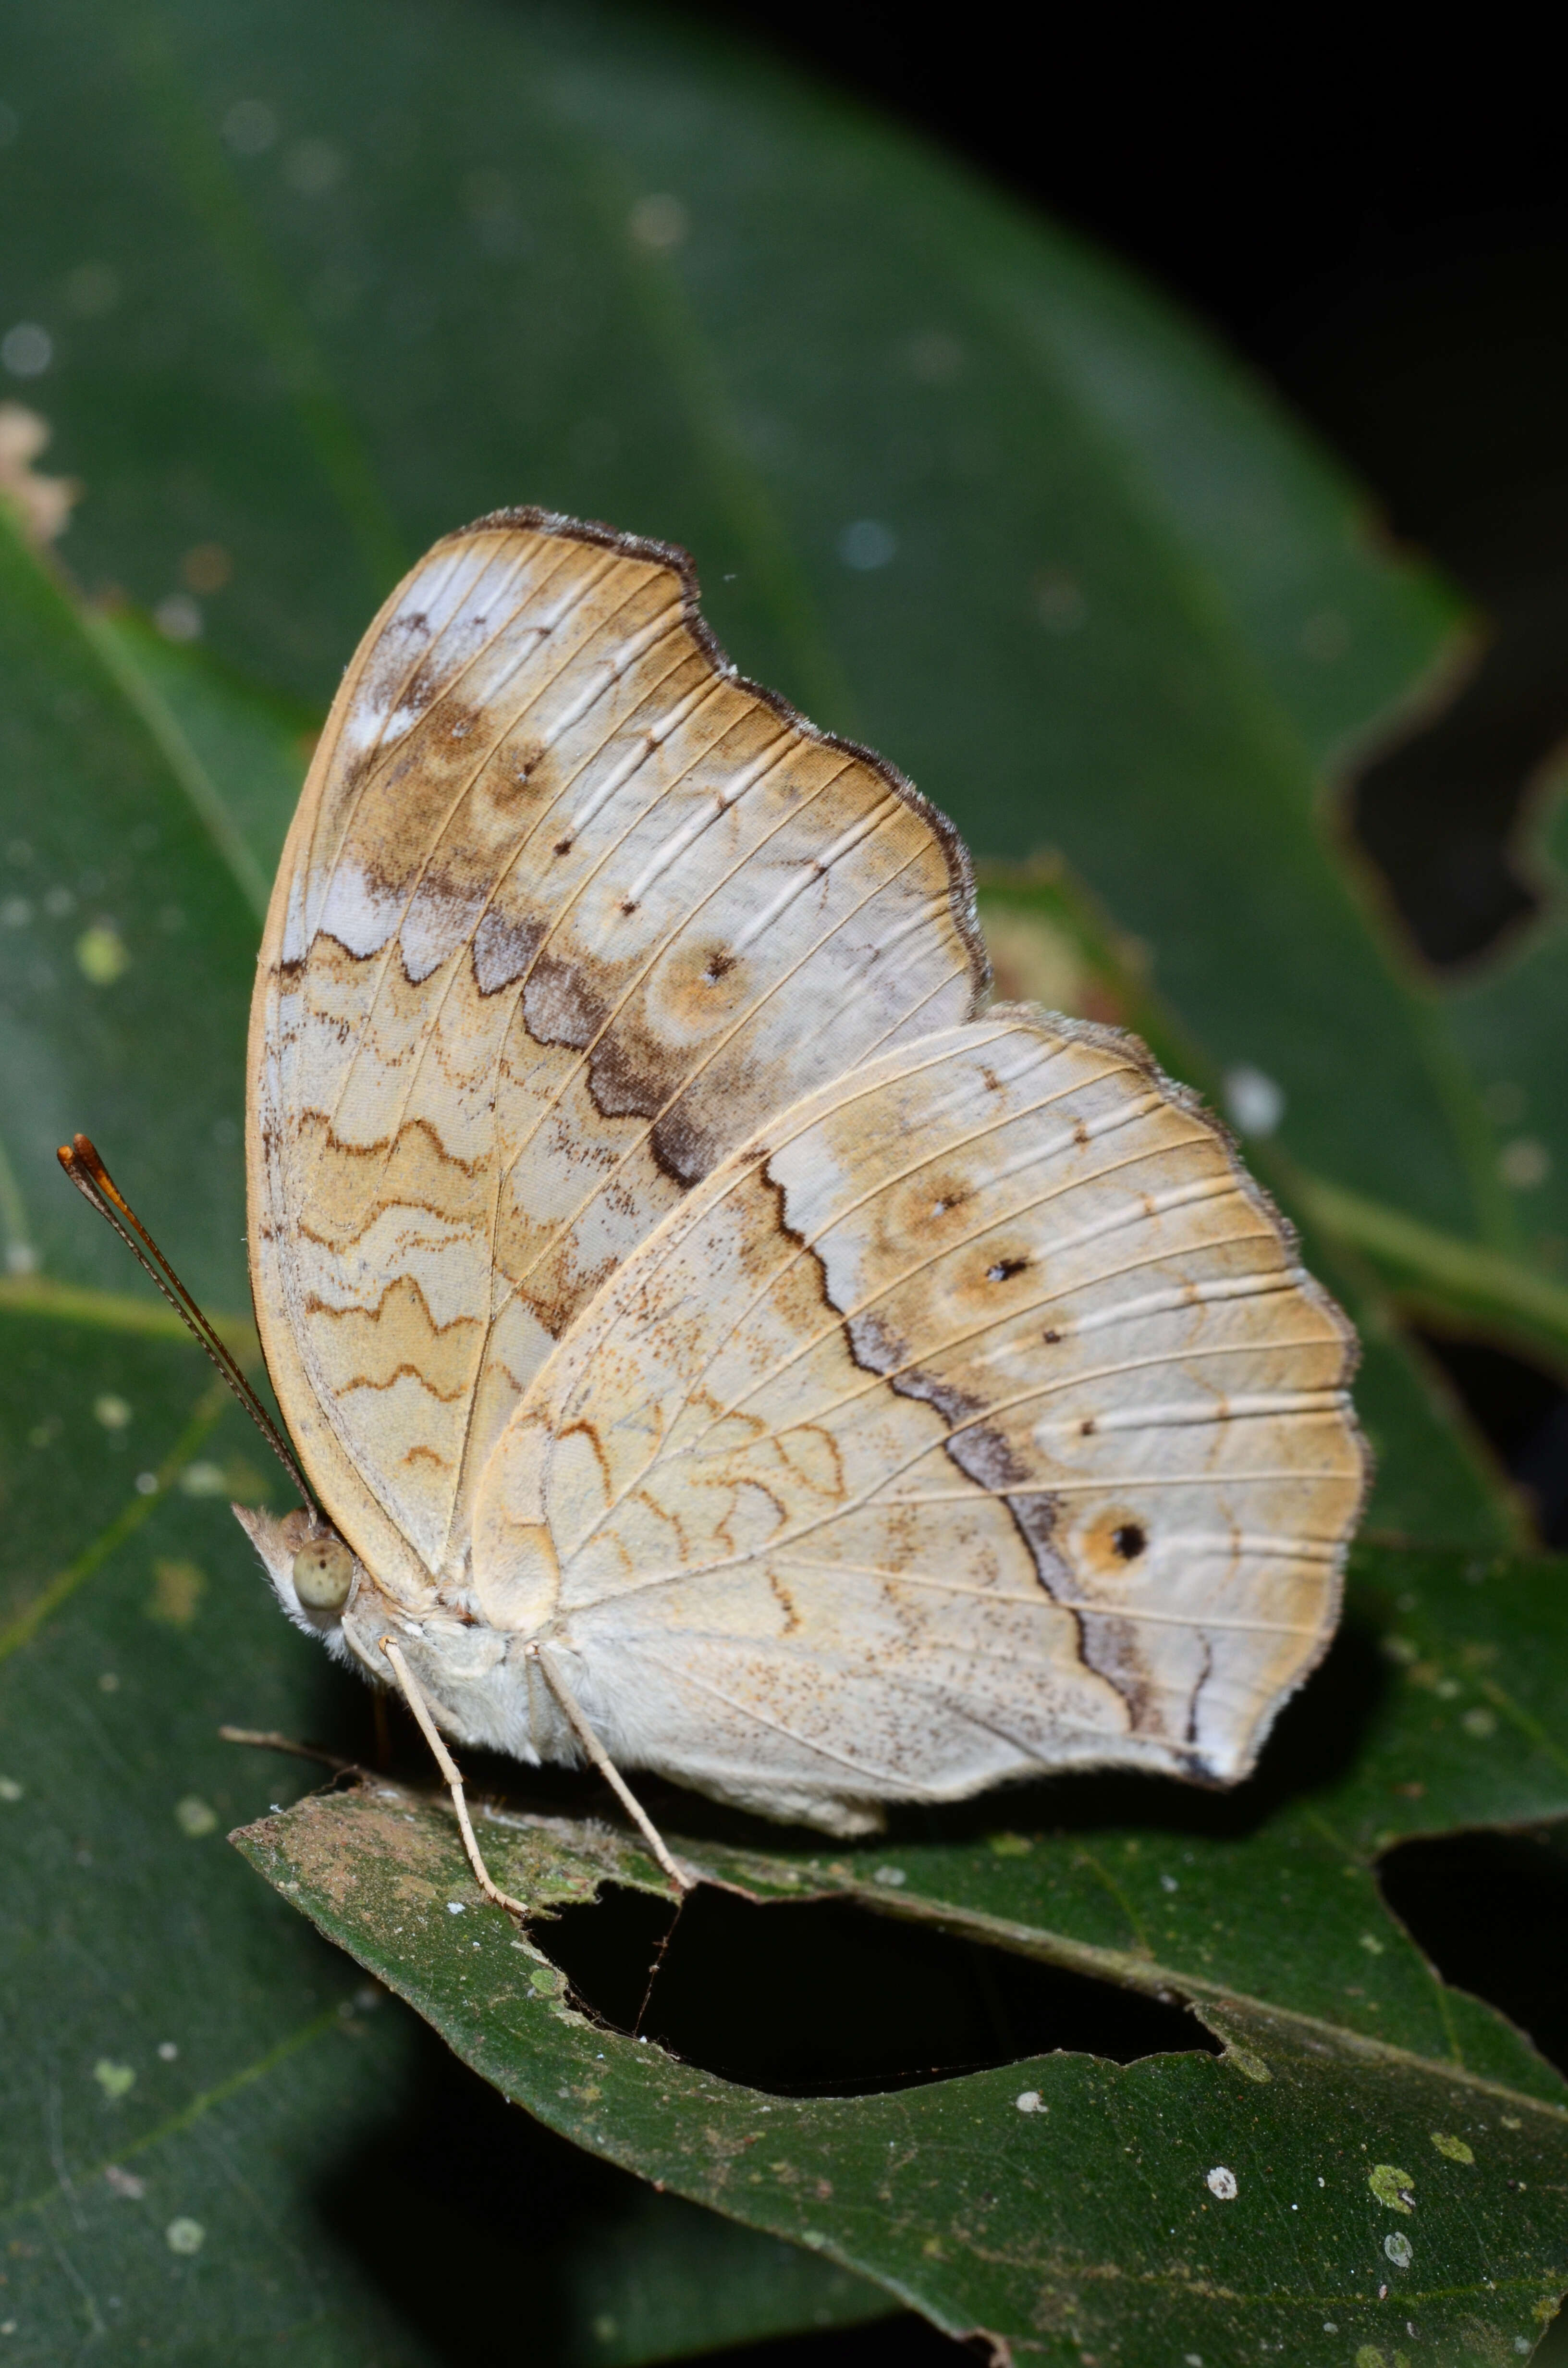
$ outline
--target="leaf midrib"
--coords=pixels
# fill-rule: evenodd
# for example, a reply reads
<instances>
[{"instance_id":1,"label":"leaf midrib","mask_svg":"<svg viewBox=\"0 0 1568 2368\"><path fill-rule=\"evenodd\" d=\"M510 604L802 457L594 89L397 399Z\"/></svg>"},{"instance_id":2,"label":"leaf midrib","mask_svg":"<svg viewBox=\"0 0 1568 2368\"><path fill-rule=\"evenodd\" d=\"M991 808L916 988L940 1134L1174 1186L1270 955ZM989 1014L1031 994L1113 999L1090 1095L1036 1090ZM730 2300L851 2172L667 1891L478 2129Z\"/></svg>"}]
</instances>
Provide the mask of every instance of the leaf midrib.
<instances>
[{"instance_id":1,"label":"leaf midrib","mask_svg":"<svg viewBox=\"0 0 1568 2368\"><path fill-rule=\"evenodd\" d=\"M110 2166L119 2166L193 2126L217 2108L261 2078L314 2040L342 2026L341 2004L336 2002L291 2032L256 2059L188 2100L186 2105L136 2139L91 2164L62 2175L51 2185L0 2209L0 2226L48 2207L74 2184L102 2177Z\"/></svg>"}]
</instances>

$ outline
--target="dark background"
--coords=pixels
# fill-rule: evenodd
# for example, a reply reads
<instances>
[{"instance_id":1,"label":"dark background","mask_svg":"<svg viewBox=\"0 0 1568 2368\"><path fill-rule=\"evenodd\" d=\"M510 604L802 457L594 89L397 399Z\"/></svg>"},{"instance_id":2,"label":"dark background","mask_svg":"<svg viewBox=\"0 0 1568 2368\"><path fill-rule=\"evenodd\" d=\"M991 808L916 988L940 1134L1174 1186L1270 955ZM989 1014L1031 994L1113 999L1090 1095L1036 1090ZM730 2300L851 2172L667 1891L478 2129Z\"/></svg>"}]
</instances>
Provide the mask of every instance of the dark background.
<instances>
[{"instance_id":1,"label":"dark background","mask_svg":"<svg viewBox=\"0 0 1568 2368\"><path fill-rule=\"evenodd\" d=\"M817 0L694 0L693 14L770 46L780 58L937 138L999 182L1137 265L1238 348L1366 484L1391 533L1430 552L1490 620L1491 640L1468 696L1406 764L1362 792L1361 827L1418 945L1438 964L1471 960L1534 907L1527 863L1508 862L1508 840L1528 778L1568 733L1568 178L1555 78L1493 20L1446 58L1373 51L1348 26L1268 49L1186 28L1172 40L1120 10L1089 29L977 6L944 18Z\"/></svg>"},{"instance_id":2,"label":"dark background","mask_svg":"<svg viewBox=\"0 0 1568 2368\"><path fill-rule=\"evenodd\" d=\"M1532 791L1568 736L1568 178L1559 80L1547 57L1506 14L1467 23L1463 39L1372 14L1262 33L1248 22L1103 9L1096 19L972 6L936 15L838 0L690 0L689 15L766 44L789 63L937 139L1005 187L1139 267L1238 349L1365 484L1386 532L1431 554L1474 607L1479 630L1474 672L1449 708L1352 785L1353 821L1421 960L1445 970L1481 961L1539 907L1544 890L1530 851ZM1536 1509L1543 1538L1568 1546L1568 1405L1562 1381L1480 1343L1428 1342Z\"/></svg>"}]
</instances>

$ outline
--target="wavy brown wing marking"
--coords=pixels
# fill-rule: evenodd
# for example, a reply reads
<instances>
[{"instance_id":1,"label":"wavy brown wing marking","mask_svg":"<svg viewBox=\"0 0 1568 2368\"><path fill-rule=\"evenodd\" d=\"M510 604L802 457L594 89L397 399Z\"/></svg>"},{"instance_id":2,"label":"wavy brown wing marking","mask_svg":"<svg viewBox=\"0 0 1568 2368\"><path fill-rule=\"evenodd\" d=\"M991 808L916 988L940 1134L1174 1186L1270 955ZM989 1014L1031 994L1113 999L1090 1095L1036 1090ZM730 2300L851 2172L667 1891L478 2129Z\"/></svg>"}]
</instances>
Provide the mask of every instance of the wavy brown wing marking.
<instances>
[{"instance_id":1,"label":"wavy brown wing marking","mask_svg":"<svg viewBox=\"0 0 1568 2368\"><path fill-rule=\"evenodd\" d=\"M894 1796L957 1796L1025 1770L1112 1762L1230 1782L1246 1771L1277 1705L1312 1667L1335 1625L1343 1550L1362 1494L1362 1452L1346 1391L1355 1344L1346 1320L1298 1267L1291 1240L1211 1121L1128 1039L1016 1008L882 1056L802 1103L722 1165L616 1277L536 1382L494 1452L476 1515L475 1582L487 1618L519 1627L547 1617L557 1566L556 1633L577 1656L584 1700L627 1755L761 1807Z\"/></svg>"},{"instance_id":2,"label":"wavy brown wing marking","mask_svg":"<svg viewBox=\"0 0 1568 2368\"><path fill-rule=\"evenodd\" d=\"M333 1508L353 1538L358 1514L415 1588L422 1570L463 1582L471 1488L516 1399L575 1313L686 1190L770 1113L886 1044L970 1015L983 983L965 859L947 825L881 761L828 739L733 675L704 632L681 555L522 512L485 522L437 546L378 618L344 684L285 856L267 928L254 1041L256 1292L285 1414L306 1426Z\"/></svg>"}]
</instances>

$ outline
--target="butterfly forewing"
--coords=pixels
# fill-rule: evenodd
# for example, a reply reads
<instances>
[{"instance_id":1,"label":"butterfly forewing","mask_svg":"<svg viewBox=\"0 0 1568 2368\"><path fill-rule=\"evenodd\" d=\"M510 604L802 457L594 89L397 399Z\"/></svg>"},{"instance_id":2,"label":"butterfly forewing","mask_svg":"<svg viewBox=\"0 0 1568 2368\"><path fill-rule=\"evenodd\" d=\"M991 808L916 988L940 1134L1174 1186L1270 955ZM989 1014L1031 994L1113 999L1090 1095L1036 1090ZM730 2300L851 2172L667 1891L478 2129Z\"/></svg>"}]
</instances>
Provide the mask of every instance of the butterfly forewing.
<instances>
[{"instance_id":1,"label":"butterfly forewing","mask_svg":"<svg viewBox=\"0 0 1568 2368\"><path fill-rule=\"evenodd\" d=\"M268 1362L290 1426L328 1508L383 1584L410 1596L465 1576L471 1503L492 1443L565 1328L685 1192L775 1111L869 1056L971 1015L983 983L965 860L951 833L891 767L821 734L733 674L704 632L681 555L528 512L492 519L438 544L386 605L344 680L284 856L264 944L251 1044L253 1273Z\"/></svg>"},{"instance_id":2,"label":"butterfly forewing","mask_svg":"<svg viewBox=\"0 0 1568 2368\"><path fill-rule=\"evenodd\" d=\"M546 1366L499 1442L479 1503L474 1565L482 1610L501 1629L551 1619L611 1748L745 1804L852 1826L869 1801L952 1796L1038 1767L1118 1763L1227 1782L1246 1771L1278 1704L1316 1661L1335 1622L1343 1545L1362 1493L1363 1454L1346 1392L1355 1345L1345 1319L1297 1265L1289 1232L1241 1169L1222 1133L1125 1037L1015 1009L878 1057L783 1114L715 1170L623 1267Z\"/></svg>"}]
</instances>

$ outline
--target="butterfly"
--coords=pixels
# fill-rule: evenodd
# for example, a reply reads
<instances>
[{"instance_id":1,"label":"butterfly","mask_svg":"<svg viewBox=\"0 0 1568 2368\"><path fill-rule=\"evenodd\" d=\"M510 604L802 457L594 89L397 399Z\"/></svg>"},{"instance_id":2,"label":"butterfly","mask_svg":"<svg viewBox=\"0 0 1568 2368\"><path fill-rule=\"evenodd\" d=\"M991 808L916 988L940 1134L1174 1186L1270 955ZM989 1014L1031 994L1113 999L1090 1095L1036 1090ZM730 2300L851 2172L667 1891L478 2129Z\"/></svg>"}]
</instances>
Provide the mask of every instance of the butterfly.
<instances>
[{"instance_id":1,"label":"butterfly","mask_svg":"<svg viewBox=\"0 0 1568 2368\"><path fill-rule=\"evenodd\" d=\"M890 1804L946 1801L1048 1770L1122 1768L1233 1784L1331 1637L1367 1463L1347 1394L1356 1338L1219 1123L1128 1034L1019 1004L991 1008L970 862L954 829L894 768L738 677L704 624L684 552L531 509L500 512L439 541L384 604L343 679L283 853L260 957L250 1037L247 1136L252 1284L270 1377L321 1515L239 1511L288 1614L381 1682L391 1663L430 1735L539 1760L644 1769L745 1809L850 1836L876 1828Z\"/></svg>"}]
</instances>

